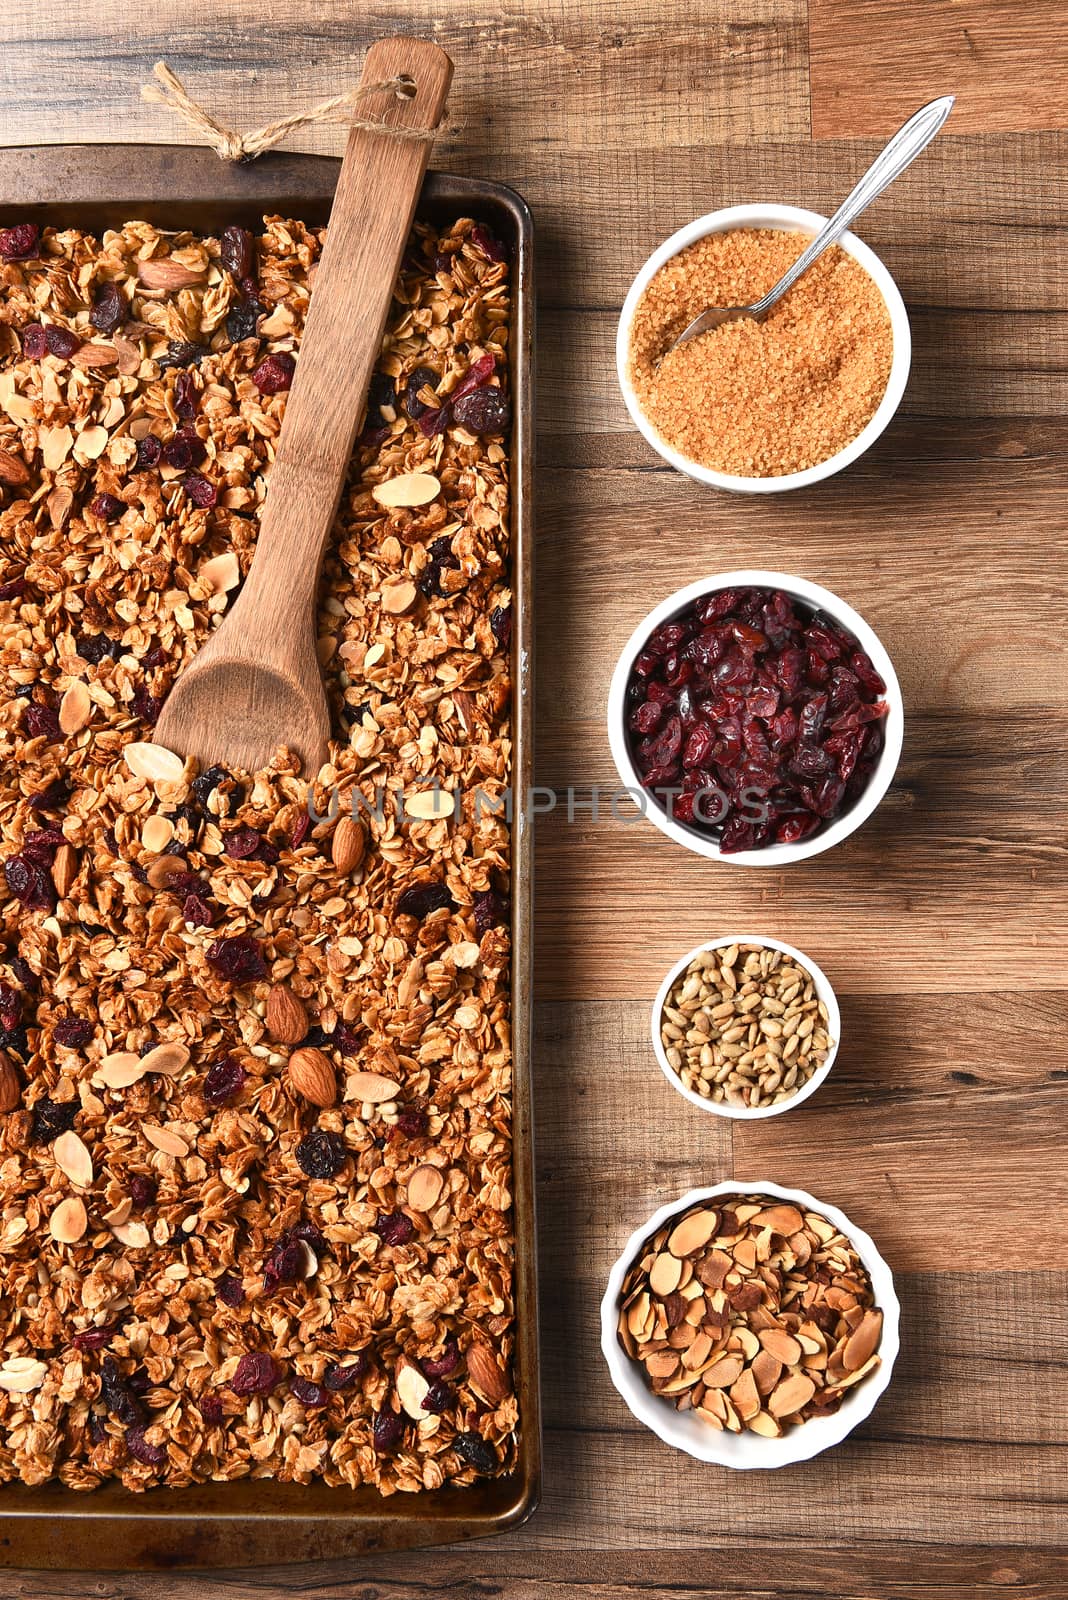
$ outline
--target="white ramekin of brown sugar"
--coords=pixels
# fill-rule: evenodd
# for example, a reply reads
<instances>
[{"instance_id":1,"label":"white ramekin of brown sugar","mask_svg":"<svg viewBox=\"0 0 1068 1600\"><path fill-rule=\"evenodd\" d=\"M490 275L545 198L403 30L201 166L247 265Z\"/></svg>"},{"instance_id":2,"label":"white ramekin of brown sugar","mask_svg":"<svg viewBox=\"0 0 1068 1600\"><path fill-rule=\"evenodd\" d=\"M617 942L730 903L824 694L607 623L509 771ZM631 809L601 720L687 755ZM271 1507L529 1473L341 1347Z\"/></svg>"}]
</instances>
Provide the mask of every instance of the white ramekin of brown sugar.
<instances>
[{"instance_id":1,"label":"white ramekin of brown sugar","mask_svg":"<svg viewBox=\"0 0 1068 1600\"><path fill-rule=\"evenodd\" d=\"M891 274L869 247L848 231L789 292L760 327L750 322L731 323L691 341L656 368L652 362L707 305L751 303L768 290L826 219L807 209L773 203L735 206L699 218L676 232L651 255L631 285L621 312L616 345L618 379L631 418L654 450L676 469L711 486L747 493L769 493L804 487L835 474L859 458L887 427L902 399L911 366L911 334L905 305Z\"/></svg>"}]
</instances>

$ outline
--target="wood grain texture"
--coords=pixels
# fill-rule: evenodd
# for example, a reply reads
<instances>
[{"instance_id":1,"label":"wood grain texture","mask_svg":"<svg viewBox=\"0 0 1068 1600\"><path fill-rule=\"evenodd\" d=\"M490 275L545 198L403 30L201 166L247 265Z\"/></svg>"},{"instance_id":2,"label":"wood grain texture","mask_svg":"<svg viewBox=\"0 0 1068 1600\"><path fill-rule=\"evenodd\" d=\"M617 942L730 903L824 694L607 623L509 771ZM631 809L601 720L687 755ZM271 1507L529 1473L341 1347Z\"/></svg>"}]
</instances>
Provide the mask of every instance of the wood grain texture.
<instances>
[{"instance_id":1,"label":"wood grain texture","mask_svg":"<svg viewBox=\"0 0 1068 1600\"><path fill-rule=\"evenodd\" d=\"M776 566L824 581L867 615L893 654L906 692L906 747L896 784L874 820L838 851L782 873L713 866L672 848L647 824L566 819L566 804L538 824L538 1155L546 1411L546 1503L531 1525L486 1548L202 1578L9 1576L4 1593L41 1600L275 1600L306 1593L332 1600L679 1600L694 1593L776 1600L958 1600L1068 1596L1064 1233L1068 1217L1062 1145L1068 937L1068 602L1064 582L1068 445L1068 19L1054 3L812 0L812 145L804 0L589 0L475 0L461 7L379 0L357 14L338 0L307 8L292 0L190 0L179 16L105 1L15 0L0 23L0 136L14 142L175 137L168 118L137 101L136 86L163 55L224 119L245 128L349 86L371 36L425 32L457 58L453 124L435 164L514 183L535 207L541 247L538 783L561 794L614 783L602 716L608 677L625 636L661 595L699 575L742 565ZM860 229L895 274L913 316L915 363L901 416L863 462L810 494L756 501L713 496L668 471L630 427L613 378L617 308L640 262L675 227L716 206L768 197L831 210L890 130L923 100L948 88L961 93L950 129L866 215ZM597 1307L606 1271L630 1229L672 1194L733 1175L801 1183L871 1229L898 1276L905 1316L903 1353L891 1387L868 1423L836 1452L778 1474L727 1474L672 1453L636 1425L612 1389L597 1347ZM702 1117L665 1084L648 1045L649 1003L666 966L693 943L734 926L763 927L811 951L833 978L843 1005L843 1049L831 1079L809 1105L762 1128ZM341 132L320 128L297 146L339 152Z\"/></svg>"},{"instance_id":2,"label":"wood grain texture","mask_svg":"<svg viewBox=\"0 0 1068 1600\"><path fill-rule=\"evenodd\" d=\"M953 128L981 131L1059 128L1068 120L1068 43L1061 0L967 0L809 0L812 131L816 138L890 133L921 104L939 94L956 93Z\"/></svg>"},{"instance_id":3,"label":"wood grain texture","mask_svg":"<svg viewBox=\"0 0 1068 1600\"><path fill-rule=\"evenodd\" d=\"M397 38L378 41L368 50L360 78L360 118L383 125L382 133L356 123L349 133L301 342L300 354L276 447L253 563L233 608L174 685L160 717L156 736L169 750L251 772L267 766L280 742L287 741L310 777L327 761L330 720L316 648L315 615L319 577L391 303L391 296L430 155L431 138L403 138L403 132L434 130L443 115L454 66L446 53L427 40ZM377 87L389 83L410 84L411 93Z\"/></svg>"}]
</instances>

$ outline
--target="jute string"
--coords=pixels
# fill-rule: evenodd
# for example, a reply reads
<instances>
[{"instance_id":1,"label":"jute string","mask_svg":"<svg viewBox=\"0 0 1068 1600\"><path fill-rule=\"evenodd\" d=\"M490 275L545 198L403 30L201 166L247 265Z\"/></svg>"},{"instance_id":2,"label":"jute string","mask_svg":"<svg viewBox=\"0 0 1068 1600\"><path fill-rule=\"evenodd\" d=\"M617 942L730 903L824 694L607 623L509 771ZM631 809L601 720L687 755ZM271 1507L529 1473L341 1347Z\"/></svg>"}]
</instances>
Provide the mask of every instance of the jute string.
<instances>
[{"instance_id":1,"label":"jute string","mask_svg":"<svg viewBox=\"0 0 1068 1600\"><path fill-rule=\"evenodd\" d=\"M367 96L387 91L410 95L413 87L409 79L396 78L358 87L320 102L306 111L277 120L249 133L242 134L221 124L198 102L191 97L180 80L162 60L153 69L157 82L142 85L141 96L147 102L164 105L200 134L224 161L248 162L278 145L296 130L324 123L340 123L403 140L425 142L433 140L443 124L444 116L435 128L394 127L375 119L354 116L353 112L360 101Z\"/></svg>"}]
</instances>

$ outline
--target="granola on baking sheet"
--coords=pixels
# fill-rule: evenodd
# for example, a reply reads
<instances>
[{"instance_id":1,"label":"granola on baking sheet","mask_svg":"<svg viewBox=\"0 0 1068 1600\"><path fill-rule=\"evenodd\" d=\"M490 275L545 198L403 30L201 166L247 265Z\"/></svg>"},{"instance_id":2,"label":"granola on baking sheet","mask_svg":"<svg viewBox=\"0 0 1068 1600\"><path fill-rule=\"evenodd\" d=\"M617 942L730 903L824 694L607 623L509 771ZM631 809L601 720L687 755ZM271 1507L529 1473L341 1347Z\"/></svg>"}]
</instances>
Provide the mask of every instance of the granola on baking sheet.
<instances>
[{"instance_id":1,"label":"granola on baking sheet","mask_svg":"<svg viewBox=\"0 0 1068 1600\"><path fill-rule=\"evenodd\" d=\"M509 835L500 800L511 778L507 351L511 294L505 252L480 224L414 230L323 577L317 636L336 727L330 762L309 790L285 751L257 775L180 764L153 744L153 722L172 681L222 615L247 570L323 233L273 216L255 242L237 227L212 240L132 222L98 240L78 231L0 229L0 815L4 938L0 971L0 1479L88 1488L115 1477L132 1489L250 1476L417 1491L509 1469L514 1459L509 993Z\"/></svg>"}]
</instances>

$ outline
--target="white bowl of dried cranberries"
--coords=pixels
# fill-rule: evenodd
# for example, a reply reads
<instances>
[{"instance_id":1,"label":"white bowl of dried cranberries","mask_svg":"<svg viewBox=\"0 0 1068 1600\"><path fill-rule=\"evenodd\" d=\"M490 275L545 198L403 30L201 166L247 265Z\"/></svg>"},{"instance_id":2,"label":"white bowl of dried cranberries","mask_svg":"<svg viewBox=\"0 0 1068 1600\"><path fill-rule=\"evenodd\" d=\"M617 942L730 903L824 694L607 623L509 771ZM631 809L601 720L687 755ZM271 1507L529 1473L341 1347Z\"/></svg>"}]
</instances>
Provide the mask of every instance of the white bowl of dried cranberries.
<instances>
[{"instance_id":1,"label":"white bowl of dried cranberries","mask_svg":"<svg viewBox=\"0 0 1068 1600\"><path fill-rule=\"evenodd\" d=\"M739 570L697 580L667 597L636 628L621 652L608 693L609 744L622 783L662 834L700 855L746 866L780 867L821 853L846 839L873 813L891 784L902 749L904 721L902 693L890 657L872 628L851 606L827 589L801 578L773 571Z\"/></svg>"}]
</instances>

